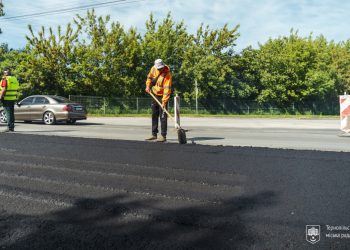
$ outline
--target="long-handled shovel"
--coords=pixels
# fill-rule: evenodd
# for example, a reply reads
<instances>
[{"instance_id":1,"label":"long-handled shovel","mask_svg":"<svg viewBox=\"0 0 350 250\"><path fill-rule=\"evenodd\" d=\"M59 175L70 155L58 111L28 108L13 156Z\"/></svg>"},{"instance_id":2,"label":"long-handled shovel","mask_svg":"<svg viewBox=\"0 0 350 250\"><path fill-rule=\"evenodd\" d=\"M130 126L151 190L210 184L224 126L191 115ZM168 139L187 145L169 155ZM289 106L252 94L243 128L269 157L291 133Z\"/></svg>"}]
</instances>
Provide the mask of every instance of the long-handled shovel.
<instances>
[{"instance_id":1,"label":"long-handled shovel","mask_svg":"<svg viewBox=\"0 0 350 250\"><path fill-rule=\"evenodd\" d=\"M149 92L149 93L152 97L158 104L167 115L173 120L174 120L175 124L175 128L177 129L178 140L179 144L186 144L187 142L186 135L186 131L180 127L180 126L175 120L171 114L164 108L162 106L160 102L154 95L152 92Z\"/></svg>"}]
</instances>

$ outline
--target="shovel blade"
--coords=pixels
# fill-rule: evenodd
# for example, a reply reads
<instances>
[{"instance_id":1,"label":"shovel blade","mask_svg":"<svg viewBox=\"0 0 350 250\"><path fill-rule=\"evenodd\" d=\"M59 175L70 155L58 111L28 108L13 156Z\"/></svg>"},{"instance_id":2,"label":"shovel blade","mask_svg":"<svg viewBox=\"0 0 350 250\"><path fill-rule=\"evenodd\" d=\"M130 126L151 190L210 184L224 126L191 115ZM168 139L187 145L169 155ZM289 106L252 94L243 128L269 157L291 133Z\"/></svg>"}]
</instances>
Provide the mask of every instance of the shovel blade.
<instances>
[{"instance_id":1,"label":"shovel blade","mask_svg":"<svg viewBox=\"0 0 350 250\"><path fill-rule=\"evenodd\" d=\"M180 128L181 129L177 129L178 139L179 144L185 144L187 143L186 132L185 130Z\"/></svg>"}]
</instances>

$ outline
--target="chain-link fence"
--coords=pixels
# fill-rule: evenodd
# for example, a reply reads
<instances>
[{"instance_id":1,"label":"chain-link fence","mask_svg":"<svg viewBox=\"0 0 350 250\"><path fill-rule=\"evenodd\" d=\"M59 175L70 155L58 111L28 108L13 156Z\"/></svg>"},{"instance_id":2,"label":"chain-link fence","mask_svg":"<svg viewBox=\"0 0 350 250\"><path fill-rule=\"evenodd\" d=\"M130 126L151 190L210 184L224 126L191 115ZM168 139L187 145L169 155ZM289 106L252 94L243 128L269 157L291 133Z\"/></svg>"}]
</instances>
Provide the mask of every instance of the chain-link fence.
<instances>
[{"instance_id":1,"label":"chain-link fence","mask_svg":"<svg viewBox=\"0 0 350 250\"><path fill-rule=\"evenodd\" d=\"M150 103L151 105L151 98L110 98L91 96L78 96L70 95L69 98L70 100L84 105L87 109L89 113L98 114L140 114L149 112L151 108ZM173 107L173 100L171 100L168 106Z\"/></svg>"},{"instance_id":2,"label":"chain-link fence","mask_svg":"<svg viewBox=\"0 0 350 250\"><path fill-rule=\"evenodd\" d=\"M187 100L181 99L181 113L186 114L268 114L299 114L322 115L339 115L339 104L338 99L328 103L322 102L315 102L293 103L291 105L283 106L279 106L269 103L264 103L262 104L255 101L227 99L200 99L196 102L195 100ZM90 114L139 114L150 113L151 107L151 97L129 98L110 98L91 96L81 96L69 95L70 100L84 105ZM173 98L171 98L169 105L169 109L172 113L173 105Z\"/></svg>"}]
</instances>

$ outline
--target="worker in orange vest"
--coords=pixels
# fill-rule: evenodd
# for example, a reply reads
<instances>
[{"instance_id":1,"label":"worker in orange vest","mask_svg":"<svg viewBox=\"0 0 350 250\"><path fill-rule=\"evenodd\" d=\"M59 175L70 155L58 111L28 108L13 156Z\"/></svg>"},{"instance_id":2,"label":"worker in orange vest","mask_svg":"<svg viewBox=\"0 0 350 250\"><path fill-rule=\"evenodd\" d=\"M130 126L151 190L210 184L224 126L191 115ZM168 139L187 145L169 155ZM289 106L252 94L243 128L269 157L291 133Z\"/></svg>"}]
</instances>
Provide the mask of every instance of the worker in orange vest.
<instances>
[{"instance_id":1,"label":"worker in orange vest","mask_svg":"<svg viewBox=\"0 0 350 250\"><path fill-rule=\"evenodd\" d=\"M171 72L169 66L164 63L162 59L156 59L154 64L149 73L146 82L146 87L145 91L148 93L153 93L162 105L160 106L154 99L151 104L152 110L152 136L145 140L156 140L159 142L165 142L167 134L167 114L162 110L168 108L168 104L172 90L172 77ZM161 123L161 136L157 139L159 119Z\"/></svg>"}]
</instances>

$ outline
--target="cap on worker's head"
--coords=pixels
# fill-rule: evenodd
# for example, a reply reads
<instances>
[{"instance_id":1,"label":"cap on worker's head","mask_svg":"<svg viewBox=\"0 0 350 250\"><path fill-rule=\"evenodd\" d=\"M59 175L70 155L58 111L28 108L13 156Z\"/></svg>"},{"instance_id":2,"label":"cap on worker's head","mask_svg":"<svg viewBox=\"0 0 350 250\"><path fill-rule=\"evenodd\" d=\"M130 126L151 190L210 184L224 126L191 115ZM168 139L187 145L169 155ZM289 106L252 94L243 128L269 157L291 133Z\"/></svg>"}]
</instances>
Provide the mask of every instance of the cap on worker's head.
<instances>
[{"instance_id":1,"label":"cap on worker's head","mask_svg":"<svg viewBox=\"0 0 350 250\"><path fill-rule=\"evenodd\" d=\"M156 59L154 63L154 66L158 69L159 69L163 68L165 64L164 63L162 60L163 59Z\"/></svg>"},{"instance_id":2,"label":"cap on worker's head","mask_svg":"<svg viewBox=\"0 0 350 250\"><path fill-rule=\"evenodd\" d=\"M10 69L11 68L6 67L2 69L4 70L2 71L8 71L9 73Z\"/></svg>"}]
</instances>

